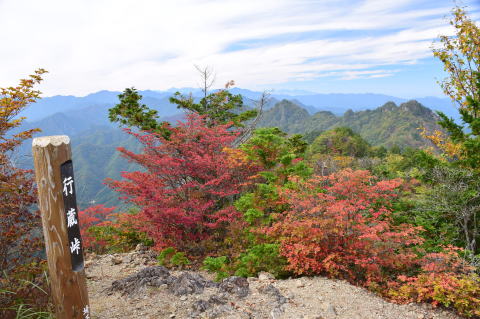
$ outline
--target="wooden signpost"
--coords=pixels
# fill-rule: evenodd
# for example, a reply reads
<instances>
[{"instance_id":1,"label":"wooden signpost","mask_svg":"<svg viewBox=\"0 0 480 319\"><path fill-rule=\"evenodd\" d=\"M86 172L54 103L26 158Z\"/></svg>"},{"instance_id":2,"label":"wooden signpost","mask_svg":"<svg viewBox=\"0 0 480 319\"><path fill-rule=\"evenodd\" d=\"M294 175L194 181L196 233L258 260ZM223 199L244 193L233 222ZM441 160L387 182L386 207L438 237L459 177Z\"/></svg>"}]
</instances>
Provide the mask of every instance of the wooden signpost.
<instances>
[{"instance_id":1,"label":"wooden signpost","mask_svg":"<svg viewBox=\"0 0 480 319\"><path fill-rule=\"evenodd\" d=\"M71 156L70 140L68 136L49 136L34 139L32 145L36 179L38 190L39 207L41 212L46 249L51 285L51 290L56 307L56 318L61 319L91 319L84 267L83 252L78 217L78 210L76 202L75 182L73 174L73 166Z\"/></svg>"}]
</instances>

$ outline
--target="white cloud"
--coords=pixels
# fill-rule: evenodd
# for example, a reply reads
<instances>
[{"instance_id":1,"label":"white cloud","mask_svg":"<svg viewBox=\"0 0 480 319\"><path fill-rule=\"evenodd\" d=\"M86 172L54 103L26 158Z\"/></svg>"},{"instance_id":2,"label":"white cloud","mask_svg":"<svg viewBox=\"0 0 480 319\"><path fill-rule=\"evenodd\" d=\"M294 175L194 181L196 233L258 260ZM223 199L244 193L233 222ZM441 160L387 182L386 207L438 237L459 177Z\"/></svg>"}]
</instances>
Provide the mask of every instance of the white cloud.
<instances>
[{"instance_id":1,"label":"white cloud","mask_svg":"<svg viewBox=\"0 0 480 319\"><path fill-rule=\"evenodd\" d=\"M388 76L397 73L399 65L416 63L420 59L431 57L430 46L433 38L450 31L443 17L448 13L452 4L448 1L421 2L410 0L385 1L381 0L352 1L274 0L215 1L199 0L154 1L140 0L41 0L0 0L0 44L0 86L10 85L40 66L50 71L42 88L46 95L63 94L85 94L102 89L120 90L133 85L141 89L165 89L171 87L195 86L197 77L193 64L213 66L217 72L218 86L231 79L235 79L239 86L253 88L264 85L312 79L330 74L346 79ZM309 37L298 41L268 41L270 37L298 34L309 31ZM257 40L259 44L240 51L225 51L229 47L241 41ZM355 37L325 37L329 32L356 31ZM387 66L396 70L384 70Z\"/></svg>"}]
</instances>

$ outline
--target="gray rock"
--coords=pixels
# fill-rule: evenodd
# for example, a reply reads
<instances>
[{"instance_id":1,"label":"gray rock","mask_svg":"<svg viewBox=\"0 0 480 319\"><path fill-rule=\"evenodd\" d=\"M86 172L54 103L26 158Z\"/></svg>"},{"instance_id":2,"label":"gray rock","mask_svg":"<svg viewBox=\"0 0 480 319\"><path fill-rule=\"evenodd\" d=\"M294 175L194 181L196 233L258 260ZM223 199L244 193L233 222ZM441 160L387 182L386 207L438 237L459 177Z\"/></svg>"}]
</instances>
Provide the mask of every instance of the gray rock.
<instances>
[{"instance_id":1,"label":"gray rock","mask_svg":"<svg viewBox=\"0 0 480 319\"><path fill-rule=\"evenodd\" d=\"M220 283L219 287L219 291L237 295L238 296L242 298L247 296L250 292L249 288L249 284L246 278L234 276L226 278Z\"/></svg>"},{"instance_id":2,"label":"gray rock","mask_svg":"<svg viewBox=\"0 0 480 319\"><path fill-rule=\"evenodd\" d=\"M211 319L222 317L227 317L228 319L227 315L232 313L236 311L235 310L232 306L228 305L222 305L217 307L216 307L207 311L206 313L206 317L209 318L213 318Z\"/></svg>"},{"instance_id":3,"label":"gray rock","mask_svg":"<svg viewBox=\"0 0 480 319\"><path fill-rule=\"evenodd\" d=\"M195 293L196 294L202 293L205 287L208 286L208 281L202 276L198 274L194 273L183 273L178 277L171 277L174 279L170 281L169 286L170 291L175 295L178 296Z\"/></svg>"},{"instance_id":4,"label":"gray rock","mask_svg":"<svg viewBox=\"0 0 480 319\"><path fill-rule=\"evenodd\" d=\"M278 289L271 284L268 285L264 287L260 287L259 290L260 292L268 295L274 298L275 302L277 306L278 307L282 305L287 302L287 298L283 295L282 295Z\"/></svg>"},{"instance_id":5,"label":"gray rock","mask_svg":"<svg viewBox=\"0 0 480 319\"><path fill-rule=\"evenodd\" d=\"M198 300L194 302L192 306L193 311L200 313L204 312L210 308L212 307L209 301L202 300Z\"/></svg>"},{"instance_id":6,"label":"gray rock","mask_svg":"<svg viewBox=\"0 0 480 319\"><path fill-rule=\"evenodd\" d=\"M123 295L128 294L130 295L137 292L142 288L148 285L149 286L159 287L163 284L167 284L171 281L171 277L169 271L165 267L161 266L154 266L152 267L147 267L134 274L122 279L114 281L111 286L108 290L111 292L116 291L121 291Z\"/></svg>"},{"instance_id":7,"label":"gray rock","mask_svg":"<svg viewBox=\"0 0 480 319\"><path fill-rule=\"evenodd\" d=\"M274 308L270 313L270 317L273 319L277 319L281 317L283 313L283 311L279 308Z\"/></svg>"},{"instance_id":8,"label":"gray rock","mask_svg":"<svg viewBox=\"0 0 480 319\"><path fill-rule=\"evenodd\" d=\"M219 305L226 304L228 301L228 297L225 293L221 293L223 294L213 295L211 296L208 301L211 305Z\"/></svg>"}]
</instances>

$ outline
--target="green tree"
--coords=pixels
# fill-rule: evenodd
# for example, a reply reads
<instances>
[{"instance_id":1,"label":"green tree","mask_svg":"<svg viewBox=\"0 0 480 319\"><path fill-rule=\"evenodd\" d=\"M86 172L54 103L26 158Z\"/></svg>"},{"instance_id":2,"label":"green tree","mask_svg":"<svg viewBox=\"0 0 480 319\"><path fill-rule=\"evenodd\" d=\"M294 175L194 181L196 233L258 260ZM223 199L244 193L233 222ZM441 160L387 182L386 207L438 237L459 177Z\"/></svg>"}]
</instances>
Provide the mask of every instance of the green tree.
<instances>
[{"instance_id":1,"label":"green tree","mask_svg":"<svg viewBox=\"0 0 480 319\"><path fill-rule=\"evenodd\" d=\"M442 120L438 123L449 133L449 140L458 146L459 146L459 158L454 162L458 165L480 171L480 88L480 72L476 72L476 95L468 95L465 99L466 103L465 108L460 108L459 111L464 125L456 124L453 119L449 118L444 114L438 111L438 113Z\"/></svg>"},{"instance_id":2,"label":"green tree","mask_svg":"<svg viewBox=\"0 0 480 319\"><path fill-rule=\"evenodd\" d=\"M418 216L426 216L427 224L434 225L431 229L445 229L444 237L449 241L463 245L471 254L479 253L478 242L480 238L480 190L478 181L480 165L480 29L467 15L465 11L457 6L452 11L453 16L450 23L455 29L455 36L440 36L441 47L433 49L433 54L443 62L445 71L450 75L440 83L444 93L460 106L459 111L463 124L458 124L441 112L437 112L441 119L438 123L447 131L447 137L437 132L427 137L440 148L450 161L441 163L431 170L431 177L432 187L425 192L424 198L420 203ZM454 232L447 226L455 225ZM429 232L428 225L422 225Z\"/></svg>"},{"instance_id":3,"label":"green tree","mask_svg":"<svg viewBox=\"0 0 480 319\"><path fill-rule=\"evenodd\" d=\"M235 202L235 207L244 214L245 220L251 225L269 224L271 218L271 214L284 212L285 206L279 195L279 188L292 186L292 183L288 179L295 176L302 179L310 178L312 172L312 168L308 167L303 159L306 146L306 142L302 140L300 135L294 135L288 138L286 133L276 128L260 128L255 131L252 137L240 147L247 155L249 159L264 169L260 174L262 178L255 186L255 188L252 192L244 193L240 199Z\"/></svg>"},{"instance_id":4,"label":"green tree","mask_svg":"<svg viewBox=\"0 0 480 319\"><path fill-rule=\"evenodd\" d=\"M126 88L122 94L118 95L120 102L109 110L109 119L113 122L119 122L120 124L132 127L136 127L142 130L155 132L161 134L164 138L168 138L171 133L170 123L163 121L158 121L158 111L149 108L144 104L140 104L142 97L135 88L131 88Z\"/></svg>"},{"instance_id":5,"label":"green tree","mask_svg":"<svg viewBox=\"0 0 480 319\"><path fill-rule=\"evenodd\" d=\"M428 175L430 182L431 188L427 188L421 196L413 215L412 220L419 225L425 228L427 235L427 239L433 240L438 244L449 244L460 245L471 252L476 254L480 253L479 243L480 239L480 176L471 170L461 168L442 166L436 166Z\"/></svg>"},{"instance_id":6,"label":"green tree","mask_svg":"<svg viewBox=\"0 0 480 319\"><path fill-rule=\"evenodd\" d=\"M244 107L243 99L240 94L236 95L232 94L228 89L234 85L234 81L228 81L224 88L211 93L207 91L208 87L204 85L204 95L198 103L197 103L192 95L184 95L177 91L170 99L170 102L176 104L179 109L184 109L191 112L195 112L206 117L207 124L210 126L217 124L224 124L232 121L236 127L244 127L243 123L257 116L258 112L257 110L249 110L243 111Z\"/></svg>"},{"instance_id":7,"label":"green tree","mask_svg":"<svg viewBox=\"0 0 480 319\"><path fill-rule=\"evenodd\" d=\"M257 116L259 112L255 109L245 110L242 96L233 94L228 90L234 85L234 81L229 81L224 88L211 93L208 91L213 83L212 72L207 68L203 69L197 68L202 78L202 89L203 95L198 104L192 94L186 95L177 92L170 98L170 102L177 105L177 108L203 115L208 126L232 122L235 127L244 127L246 122ZM135 88L126 88L123 93L119 95L120 102L109 110L109 119L113 122L118 122L123 125L134 127L147 131L151 131L159 134L168 139L172 133L172 128L168 122L164 121L159 121L158 112L145 105L140 103L142 97ZM261 104L265 103L262 96Z\"/></svg>"},{"instance_id":8,"label":"green tree","mask_svg":"<svg viewBox=\"0 0 480 319\"><path fill-rule=\"evenodd\" d=\"M312 143L309 150L309 155L318 154L324 154L348 156L361 157L368 155L371 146L358 134L354 133L352 129L345 127L338 127L331 130L329 130L319 135Z\"/></svg>"},{"instance_id":9,"label":"green tree","mask_svg":"<svg viewBox=\"0 0 480 319\"><path fill-rule=\"evenodd\" d=\"M460 106L459 112L464 125L458 124L441 112L437 112L442 119L439 123L449 134L447 140L438 140L436 144L453 144L456 151L455 156L451 156L454 161L461 166L478 170L480 166L480 28L471 20L463 9L457 6L452 11L453 16L450 23L455 29L455 36L440 36L440 47L433 49L433 55L441 60L449 76L440 83L445 94Z\"/></svg>"}]
</instances>

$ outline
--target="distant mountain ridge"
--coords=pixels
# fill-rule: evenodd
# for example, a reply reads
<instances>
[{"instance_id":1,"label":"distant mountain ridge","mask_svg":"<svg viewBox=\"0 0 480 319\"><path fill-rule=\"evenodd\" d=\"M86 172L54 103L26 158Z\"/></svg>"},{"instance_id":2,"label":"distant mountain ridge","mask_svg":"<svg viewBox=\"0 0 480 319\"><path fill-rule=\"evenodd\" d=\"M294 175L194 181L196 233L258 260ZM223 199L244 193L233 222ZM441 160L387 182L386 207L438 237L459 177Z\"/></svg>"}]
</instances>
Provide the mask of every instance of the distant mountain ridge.
<instances>
[{"instance_id":1,"label":"distant mountain ridge","mask_svg":"<svg viewBox=\"0 0 480 319\"><path fill-rule=\"evenodd\" d=\"M319 133L333 128L343 126L351 128L373 145L391 147L395 145L403 147L419 147L430 146L429 142L420 136L420 128L424 127L428 130L440 129L437 123L439 119L438 115L417 101L413 100L403 103L398 106L393 102L387 102L382 106L373 110L357 111L349 110L340 116L328 111L321 111L311 115L303 108L288 100L283 100L270 109L264 112L258 126L267 127L276 126L289 133L297 133L304 134Z\"/></svg>"},{"instance_id":2,"label":"distant mountain ridge","mask_svg":"<svg viewBox=\"0 0 480 319\"><path fill-rule=\"evenodd\" d=\"M390 101L399 104L409 101L408 99L380 94L365 93L361 94L307 94L310 92L300 91L300 95L295 95L293 90L290 94L280 94L273 91L270 96L272 100L265 108L271 108L277 102L284 99L292 100L313 114L319 111L329 111L340 116L349 109L356 111L373 109ZM107 109L118 103L118 95L122 92L108 91L103 90L82 97L68 96L59 96L45 97L25 110L21 115L27 117L27 121L36 121L59 112L70 112L88 109L92 111L96 108ZM139 92L143 97L142 103L158 111L159 117L172 116L182 112L169 102L169 98L177 90L183 93L192 92L193 96L199 98L203 93L198 89L186 88L163 91L144 90ZM458 118L458 113L456 109L448 98L426 97L414 98L420 103L433 110L439 110L454 118ZM246 104L250 105L261 96L262 92L253 91L239 88L233 88L229 91L235 94L241 94L244 98Z\"/></svg>"}]
</instances>

